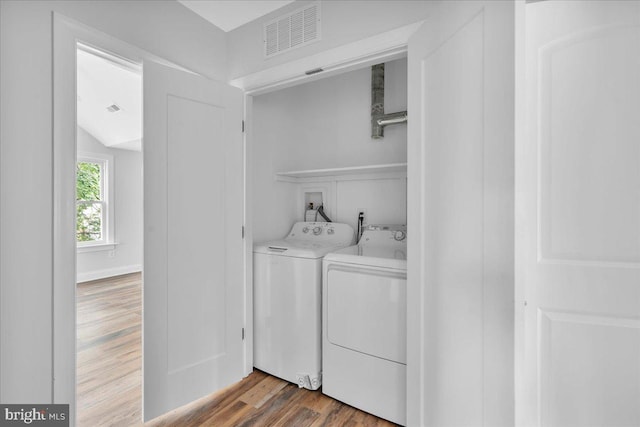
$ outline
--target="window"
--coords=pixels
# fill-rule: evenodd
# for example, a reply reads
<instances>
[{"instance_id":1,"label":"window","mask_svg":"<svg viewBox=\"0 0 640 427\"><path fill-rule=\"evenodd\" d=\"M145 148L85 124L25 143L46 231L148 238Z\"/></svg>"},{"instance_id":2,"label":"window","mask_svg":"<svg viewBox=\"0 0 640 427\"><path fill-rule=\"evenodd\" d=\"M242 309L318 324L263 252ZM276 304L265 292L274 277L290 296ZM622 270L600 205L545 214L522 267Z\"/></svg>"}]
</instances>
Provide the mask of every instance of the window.
<instances>
[{"instance_id":1,"label":"window","mask_svg":"<svg viewBox=\"0 0 640 427\"><path fill-rule=\"evenodd\" d=\"M112 211L109 180L109 171L112 161L112 156L96 155L78 155L76 171L76 238L78 246L93 246L113 242L112 235Z\"/></svg>"}]
</instances>

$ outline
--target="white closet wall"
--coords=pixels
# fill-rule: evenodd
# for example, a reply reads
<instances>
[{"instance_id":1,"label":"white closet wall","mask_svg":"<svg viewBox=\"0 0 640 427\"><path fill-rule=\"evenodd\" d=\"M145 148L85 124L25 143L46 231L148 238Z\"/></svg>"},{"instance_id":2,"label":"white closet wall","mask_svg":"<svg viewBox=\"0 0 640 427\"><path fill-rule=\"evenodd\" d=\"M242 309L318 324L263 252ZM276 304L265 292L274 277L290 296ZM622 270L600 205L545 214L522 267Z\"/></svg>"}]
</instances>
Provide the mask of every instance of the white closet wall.
<instances>
[{"instance_id":1,"label":"white closet wall","mask_svg":"<svg viewBox=\"0 0 640 427\"><path fill-rule=\"evenodd\" d=\"M280 238L287 233L293 222L302 220L303 207L300 201L300 187L292 183L276 181L274 175L279 172L360 166L406 162L406 124L386 126L384 139L375 140L371 138L370 112L371 70L367 68L254 97L253 106L253 126L252 165L254 202L253 213L254 238L256 242ZM366 209L366 223L406 223L406 179L400 178L341 180L331 187L336 191L324 202L327 210L332 211L334 222L346 222L355 227L358 208ZM385 64L385 113L402 111L407 109L407 76L406 59L399 59Z\"/></svg>"}]
</instances>

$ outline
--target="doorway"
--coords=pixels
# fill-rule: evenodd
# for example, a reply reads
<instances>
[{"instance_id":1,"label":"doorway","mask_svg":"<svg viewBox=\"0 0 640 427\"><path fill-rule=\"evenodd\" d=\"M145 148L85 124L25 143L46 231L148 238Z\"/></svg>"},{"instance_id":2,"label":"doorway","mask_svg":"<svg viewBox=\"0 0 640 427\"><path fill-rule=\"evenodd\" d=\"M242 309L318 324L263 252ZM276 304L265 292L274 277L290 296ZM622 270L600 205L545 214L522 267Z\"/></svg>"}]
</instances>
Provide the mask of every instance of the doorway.
<instances>
[{"instance_id":1,"label":"doorway","mask_svg":"<svg viewBox=\"0 0 640 427\"><path fill-rule=\"evenodd\" d=\"M140 65L83 44L77 44L77 77L76 189L76 326L76 385L77 425L97 425L103 423L131 425L142 421L142 280L143 244L142 95L142 70Z\"/></svg>"},{"instance_id":2,"label":"doorway","mask_svg":"<svg viewBox=\"0 0 640 427\"><path fill-rule=\"evenodd\" d=\"M70 403L70 423L76 423L76 323L74 306L76 299L76 156L77 118L73 107L77 101L76 61L78 42L144 65L143 114L144 154L144 280L146 285L144 295L144 418L150 419L242 378L243 328L242 227L243 193L242 136L239 125L242 120L242 97L240 91L225 84L214 82L175 64L63 16L54 14L54 93L53 183L54 195L53 348L53 403ZM202 228L208 235L224 229L224 238L202 239L203 233L193 233L193 209L182 209L186 206L197 206L199 224L213 224L217 226ZM224 163L225 169L213 166L216 172L225 174L224 179L201 179L212 165L211 159ZM213 299L219 306L225 300L223 311L214 304L203 304L213 298L205 292L216 293ZM194 203L197 194L210 196L204 203ZM204 318L223 316L213 323ZM235 364L232 370L220 363ZM220 281L221 276L234 280ZM218 329L212 334L211 324ZM214 338L202 341L201 336ZM199 368L206 372L194 373Z\"/></svg>"}]
</instances>

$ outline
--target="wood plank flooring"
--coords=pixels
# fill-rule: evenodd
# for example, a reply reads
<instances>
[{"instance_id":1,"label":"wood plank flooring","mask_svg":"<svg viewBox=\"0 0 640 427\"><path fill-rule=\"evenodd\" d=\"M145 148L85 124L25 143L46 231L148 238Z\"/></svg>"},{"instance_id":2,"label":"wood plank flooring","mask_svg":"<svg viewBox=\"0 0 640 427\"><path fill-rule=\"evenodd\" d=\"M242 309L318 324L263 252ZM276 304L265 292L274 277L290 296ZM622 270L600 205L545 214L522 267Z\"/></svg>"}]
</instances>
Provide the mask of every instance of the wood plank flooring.
<instances>
[{"instance_id":1,"label":"wood plank flooring","mask_svg":"<svg viewBox=\"0 0 640 427\"><path fill-rule=\"evenodd\" d=\"M142 371L141 331L142 311L141 288L141 273L134 273L121 276L77 284L76 297L77 311L77 423L79 427L88 426L127 426L139 424L141 419Z\"/></svg>"},{"instance_id":2,"label":"wood plank flooring","mask_svg":"<svg viewBox=\"0 0 640 427\"><path fill-rule=\"evenodd\" d=\"M350 427L384 427L397 425L354 408L324 395L319 391L300 389L295 385L279 379L257 370L246 378L236 384L149 422L145 426L161 427L170 426L194 427L198 426L235 427L265 426L274 427L327 427L331 426Z\"/></svg>"},{"instance_id":3,"label":"wood plank flooring","mask_svg":"<svg viewBox=\"0 0 640 427\"><path fill-rule=\"evenodd\" d=\"M139 272L118 277L77 284L77 402L78 426L141 426L141 379L141 277ZM395 425L323 395L320 391L310 391L256 370L240 382L153 420L143 425L154 427L176 426L185 427L207 426L226 427L272 426L313 427L345 426L354 427L383 427Z\"/></svg>"}]
</instances>

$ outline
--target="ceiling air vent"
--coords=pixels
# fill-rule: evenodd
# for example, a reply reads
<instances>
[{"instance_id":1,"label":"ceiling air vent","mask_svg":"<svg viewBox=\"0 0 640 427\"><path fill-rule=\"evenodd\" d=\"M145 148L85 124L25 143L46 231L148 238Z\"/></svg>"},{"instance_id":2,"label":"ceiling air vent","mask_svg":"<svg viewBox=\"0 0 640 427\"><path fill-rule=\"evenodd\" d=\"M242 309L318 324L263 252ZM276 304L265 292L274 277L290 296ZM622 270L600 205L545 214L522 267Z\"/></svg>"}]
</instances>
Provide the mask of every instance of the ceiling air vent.
<instances>
[{"instance_id":1,"label":"ceiling air vent","mask_svg":"<svg viewBox=\"0 0 640 427\"><path fill-rule=\"evenodd\" d=\"M264 47L265 57L269 57L310 43L320 39L320 6L318 2L278 18L269 22L264 25Z\"/></svg>"},{"instance_id":2,"label":"ceiling air vent","mask_svg":"<svg viewBox=\"0 0 640 427\"><path fill-rule=\"evenodd\" d=\"M114 113L121 110L121 108L117 105L115 104L109 105L111 106L106 107L107 111Z\"/></svg>"}]
</instances>

